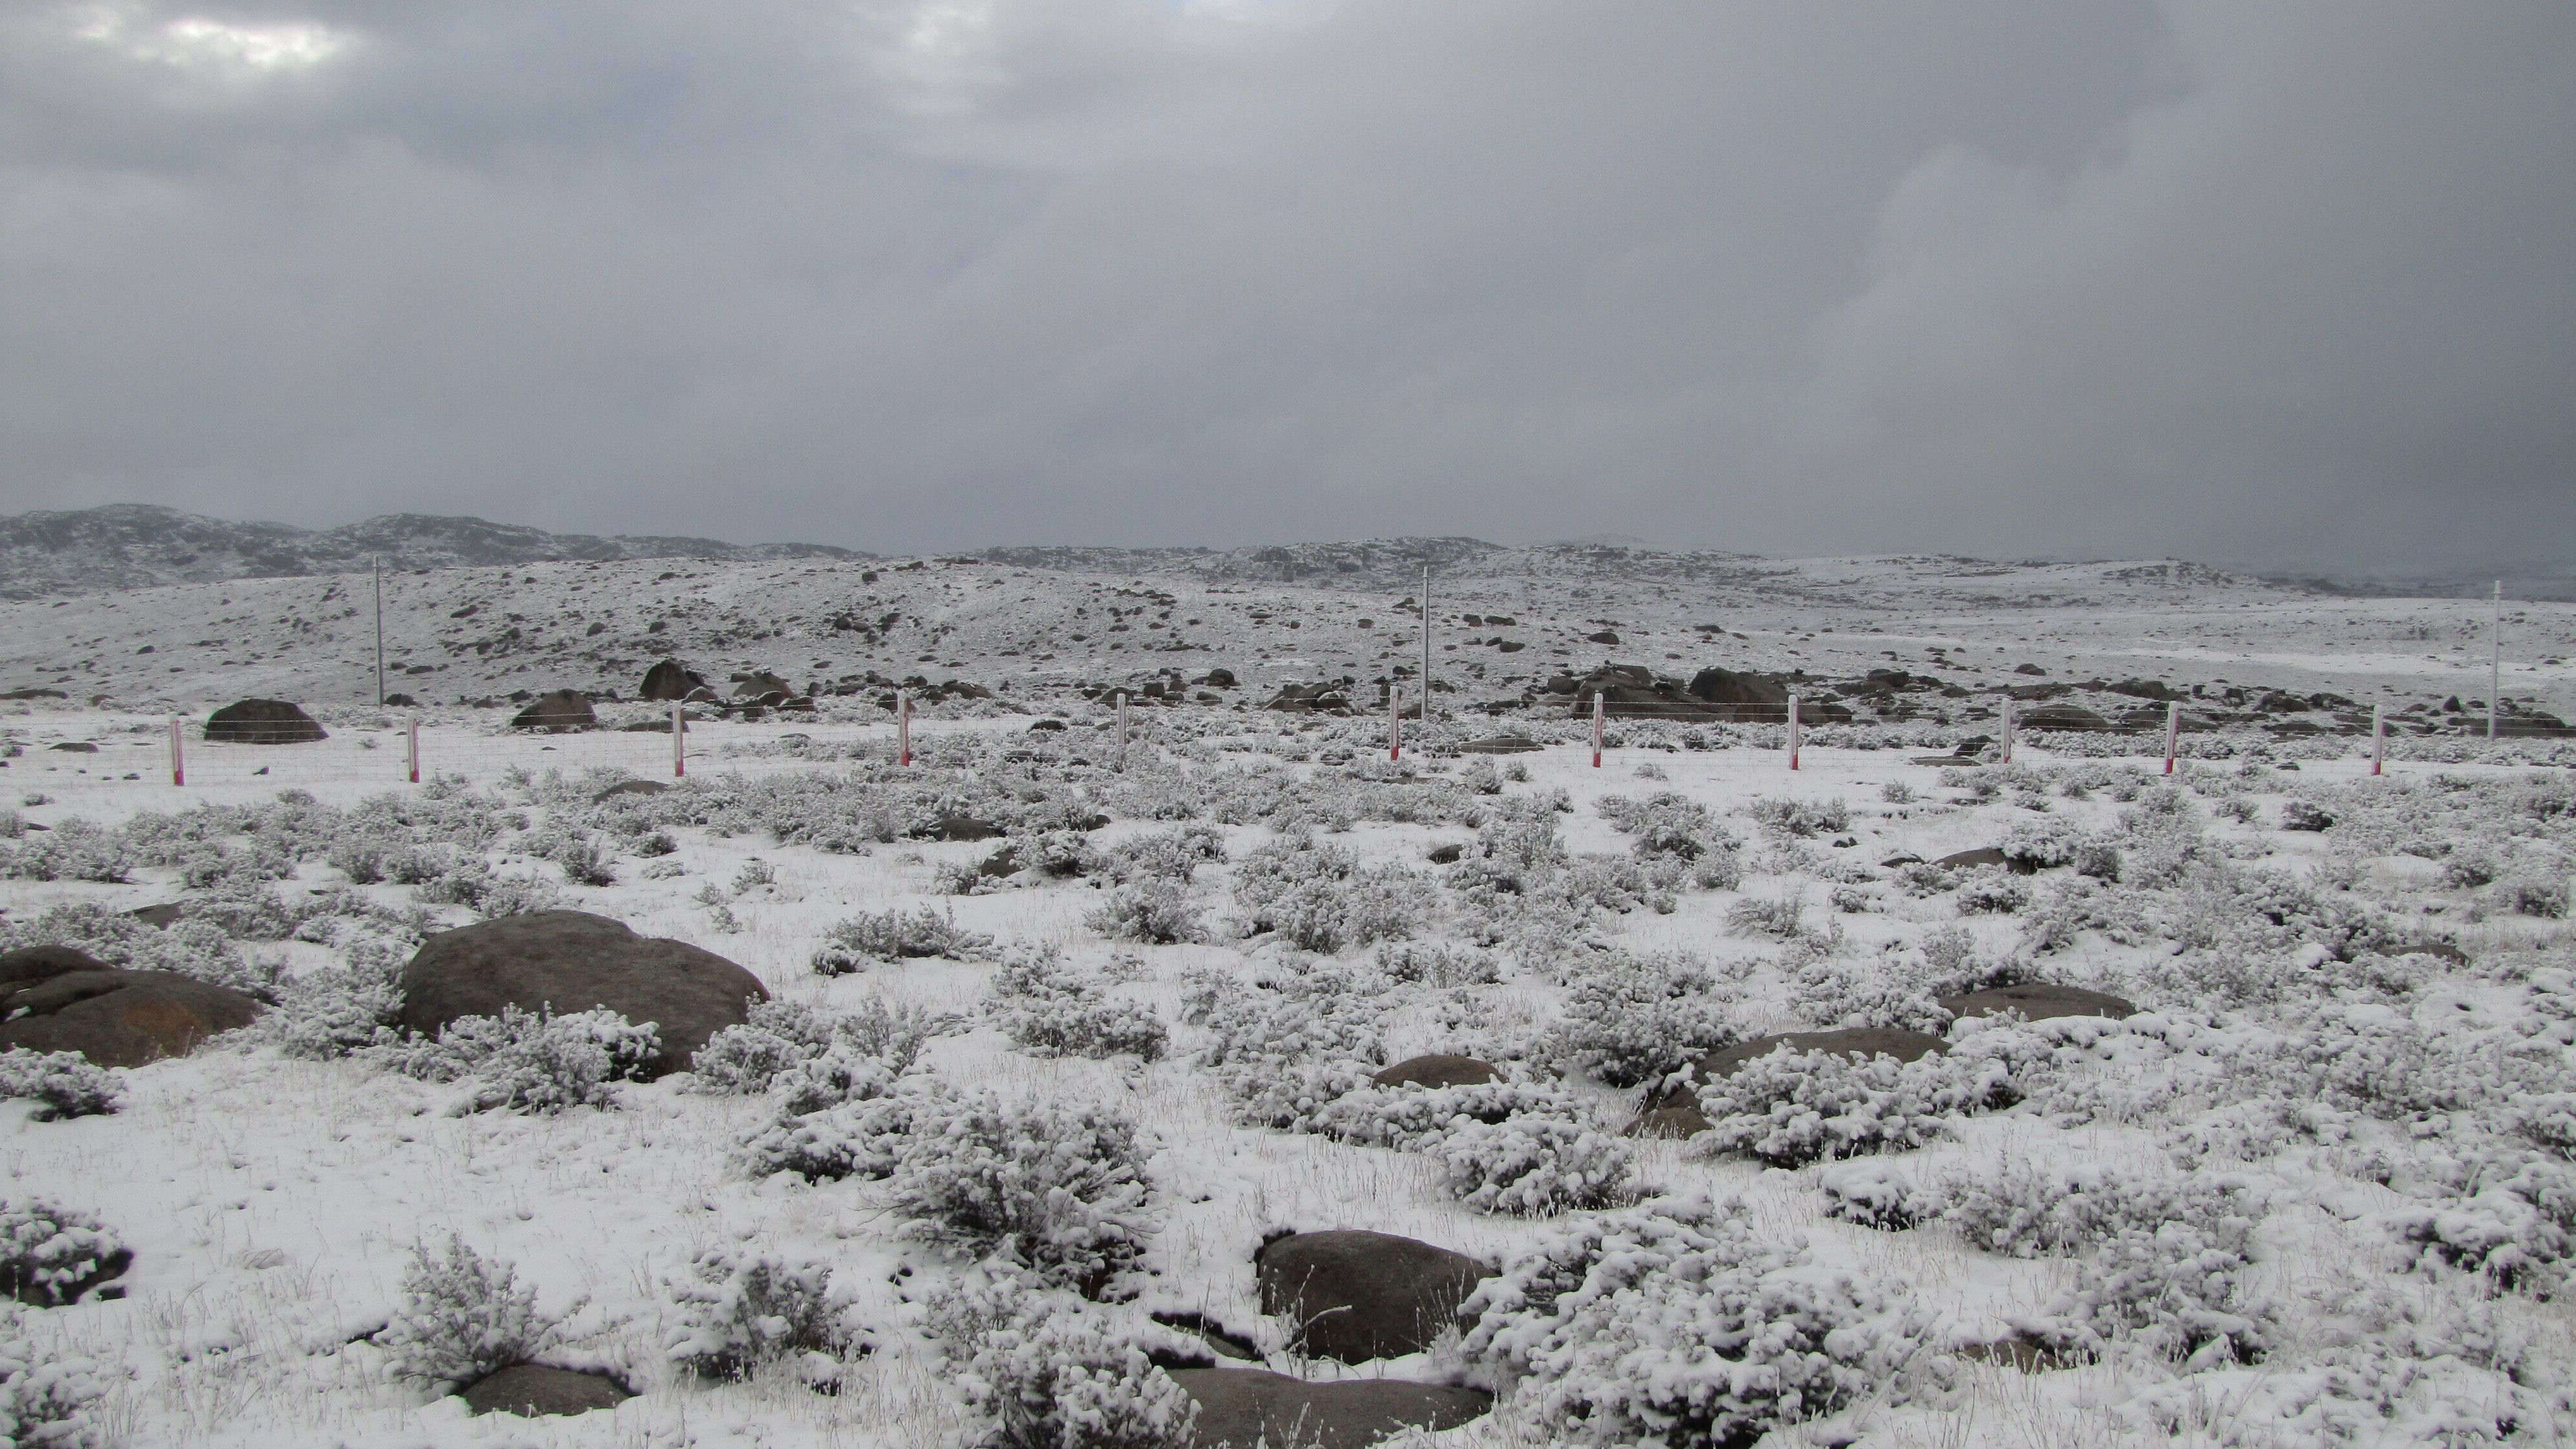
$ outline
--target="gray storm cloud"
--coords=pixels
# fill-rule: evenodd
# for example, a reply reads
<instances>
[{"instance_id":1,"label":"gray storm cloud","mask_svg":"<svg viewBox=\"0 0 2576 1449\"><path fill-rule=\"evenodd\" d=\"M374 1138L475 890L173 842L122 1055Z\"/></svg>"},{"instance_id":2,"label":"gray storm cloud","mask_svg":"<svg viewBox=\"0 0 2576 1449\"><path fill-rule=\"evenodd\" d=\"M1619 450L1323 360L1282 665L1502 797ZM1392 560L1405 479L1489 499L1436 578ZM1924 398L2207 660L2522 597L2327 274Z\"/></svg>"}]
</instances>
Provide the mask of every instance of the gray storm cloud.
<instances>
[{"instance_id":1,"label":"gray storm cloud","mask_svg":"<svg viewBox=\"0 0 2576 1449\"><path fill-rule=\"evenodd\" d=\"M41 508L133 500L319 525L387 511L470 512L551 527L941 548L1001 541L1210 542L1436 531L1518 540L1601 533L1772 551L2158 552L2313 567L2395 567L2562 554L2576 495L2576 8L2554 3L1772 5L1418 0L908 0L904 3L264 0L196 7L137 2L15 7L0 38L0 503Z\"/></svg>"}]
</instances>

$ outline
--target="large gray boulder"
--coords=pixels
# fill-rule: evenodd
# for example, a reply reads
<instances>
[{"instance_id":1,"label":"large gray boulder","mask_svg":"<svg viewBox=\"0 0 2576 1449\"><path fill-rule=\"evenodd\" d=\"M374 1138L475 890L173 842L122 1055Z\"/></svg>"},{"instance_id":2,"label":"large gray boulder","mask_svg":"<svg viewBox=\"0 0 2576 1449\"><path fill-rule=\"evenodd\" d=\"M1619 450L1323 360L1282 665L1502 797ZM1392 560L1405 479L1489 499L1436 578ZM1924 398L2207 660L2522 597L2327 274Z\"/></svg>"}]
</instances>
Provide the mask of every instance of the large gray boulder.
<instances>
[{"instance_id":1,"label":"large gray boulder","mask_svg":"<svg viewBox=\"0 0 2576 1449\"><path fill-rule=\"evenodd\" d=\"M1381 1070L1372 1076L1373 1084L1383 1087L1411 1085L1429 1088L1488 1084L1500 1080L1500 1074L1492 1065L1477 1059L1458 1055L1432 1054L1408 1059Z\"/></svg>"},{"instance_id":2,"label":"large gray boulder","mask_svg":"<svg viewBox=\"0 0 2576 1449\"><path fill-rule=\"evenodd\" d=\"M76 1052L100 1067L132 1067L187 1054L214 1035L250 1024L265 1008L262 1002L239 991L177 974L112 968L69 946L45 945L0 953L0 1050L19 1047L41 1052Z\"/></svg>"},{"instance_id":3,"label":"large gray boulder","mask_svg":"<svg viewBox=\"0 0 2576 1449\"><path fill-rule=\"evenodd\" d=\"M597 726L596 714L588 696L576 690L555 690L539 696L523 708L511 721L512 728L542 730L552 733L589 730Z\"/></svg>"},{"instance_id":4,"label":"large gray boulder","mask_svg":"<svg viewBox=\"0 0 2576 1449\"><path fill-rule=\"evenodd\" d=\"M1263 1312L1289 1320L1293 1341L1304 1354L1354 1363L1423 1351L1457 1322L1459 1304L1492 1269L1472 1257L1410 1238L1360 1229L1294 1234L1266 1244L1255 1257L1256 1271Z\"/></svg>"},{"instance_id":5,"label":"large gray boulder","mask_svg":"<svg viewBox=\"0 0 2576 1449\"><path fill-rule=\"evenodd\" d=\"M459 1392L471 1414L505 1412L529 1417L578 1414L597 1409L610 1409L634 1395L606 1374L533 1364L523 1364L501 1368Z\"/></svg>"},{"instance_id":6,"label":"large gray boulder","mask_svg":"<svg viewBox=\"0 0 2576 1449\"><path fill-rule=\"evenodd\" d=\"M1940 998L1938 1004L1957 1018L1993 1015L2011 1011L2030 1021L2061 1017L2098 1016L2119 1019L2134 1015L2138 1009L2133 1003L2114 995L2078 987L2046 983L2024 983Z\"/></svg>"},{"instance_id":7,"label":"large gray boulder","mask_svg":"<svg viewBox=\"0 0 2576 1449\"><path fill-rule=\"evenodd\" d=\"M206 721L203 738L213 742L256 744L280 744L318 741L328 737L323 728L295 704L279 700L245 699L215 710Z\"/></svg>"},{"instance_id":8,"label":"large gray boulder","mask_svg":"<svg viewBox=\"0 0 2576 1449\"><path fill-rule=\"evenodd\" d=\"M565 1014L602 1007L658 1029L662 1051L646 1069L650 1077L682 1070L716 1030L745 1022L750 1003L767 999L768 993L753 973L718 955L679 941L639 936L619 921L579 911L552 911L497 918L430 936L402 973L400 1025L432 1035L460 1016L498 1016L507 1006Z\"/></svg>"},{"instance_id":9,"label":"large gray boulder","mask_svg":"<svg viewBox=\"0 0 2576 1449\"><path fill-rule=\"evenodd\" d=\"M651 667L644 676L638 695L640 701L673 702L689 699L694 692L708 687L703 677L688 669L675 658L665 658Z\"/></svg>"},{"instance_id":10,"label":"large gray boulder","mask_svg":"<svg viewBox=\"0 0 2576 1449\"><path fill-rule=\"evenodd\" d=\"M1492 1397L1480 1390L1398 1380L1369 1379L1311 1382L1254 1368L1171 1369L1168 1374L1200 1407L1192 1442L1199 1449L1252 1449L1256 1444L1312 1446L1316 1449L1359 1449L1412 1428L1436 1431L1459 1427L1489 1412Z\"/></svg>"}]
</instances>

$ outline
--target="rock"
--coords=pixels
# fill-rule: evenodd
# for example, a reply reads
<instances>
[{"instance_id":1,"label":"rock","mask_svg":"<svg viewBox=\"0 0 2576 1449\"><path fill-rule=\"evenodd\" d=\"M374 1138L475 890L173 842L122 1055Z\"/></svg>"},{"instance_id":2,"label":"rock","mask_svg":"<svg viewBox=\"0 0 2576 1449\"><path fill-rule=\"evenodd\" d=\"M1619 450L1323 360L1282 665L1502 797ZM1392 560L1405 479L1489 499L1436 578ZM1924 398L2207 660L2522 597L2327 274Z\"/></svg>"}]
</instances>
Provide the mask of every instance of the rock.
<instances>
[{"instance_id":1,"label":"rock","mask_svg":"<svg viewBox=\"0 0 2576 1449\"><path fill-rule=\"evenodd\" d=\"M1151 1320L1197 1339L1215 1355L1258 1363L1262 1357L1257 1345L1247 1337L1232 1331L1216 1320L1196 1312L1163 1310L1150 1313ZM1156 1362L1165 1368L1213 1366L1205 1360L1194 1362L1165 1362L1157 1357Z\"/></svg>"},{"instance_id":2,"label":"rock","mask_svg":"<svg viewBox=\"0 0 2576 1449\"><path fill-rule=\"evenodd\" d=\"M1433 1054L1411 1058L1374 1073L1373 1082L1381 1087L1413 1085L1431 1088L1487 1084L1499 1080L1499 1073L1490 1064L1465 1056Z\"/></svg>"},{"instance_id":3,"label":"rock","mask_svg":"<svg viewBox=\"0 0 2576 1449\"><path fill-rule=\"evenodd\" d=\"M1263 1443L1318 1449L1359 1449L1409 1429L1444 1430L1468 1423L1490 1411L1492 1396L1479 1390L1398 1380L1368 1379L1310 1382L1258 1369L1206 1368L1170 1370L1170 1377L1200 1406L1192 1443L1202 1449L1223 1445L1244 1449Z\"/></svg>"},{"instance_id":4,"label":"rock","mask_svg":"<svg viewBox=\"0 0 2576 1449\"><path fill-rule=\"evenodd\" d=\"M975 817L960 815L941 816L928 832L928 837L948 841L979 841L997 838L1005 833L998 825Z\"/></svg>"},{"instance_id":5,"label":"rock","mask_svg":"<svg viewBox=\"0 0 2576 1449\"><path fill-rule=\"evenodd\" d=\"M281 744L318 741L327 738L326 732L295 704L278 700L245 699L218 709L209 716L202 734L207 741L252 744Z\"/></svg>"},{"instance_id":6,"label":"rock","mask_svg":"<svg viewBox=\"0 0 2576 1449\"><path fill-rule=\"evenodd\" d=\"M92 742L78 741L66 741L53 744L49 748L54 751L61 752L94 754L99 752L99 746Z\"/></svg>"},{"instance_id":7,"label":"rock","mask_svg":"<svg viewBox=\"0 0 2576 1449\"><path fill-rule=\"evenodd\" d=\"M578 1414L599 1409L610 1409L634 1395L621 1384L604 1374L533 1364L521 1364L498 1370L459 1392L472 1415L505 1412L529 1417Z\"/></svg>"},{"instance_id":8,"label":"rock","mask_svg":"<svg viewBox=\"0 0 2576 1449\"><path fill-rule=\"evenodd\" d=\"M1434 864L1453 864L1463 858L1464 846L1457 842L1448 842L1434 847L1427 852L1427 860Z\"/></svg>"},{"instance_id":9,"label":"rock","mask_svg":"<svg viewBox=\"0 0 2576 1449\"><path fill-rule=\"evenodd\" d=\"M2111 722L2095 712L2076 705L2064 703L2049 703L2018 715L2017 723L2021 728L2046 731L2107 731L2113 728Z\"/></svg>"},{"instance_id":10,"label":"rock","mask_svg":"<svg viewBox=\"0 0 2576 1449\"><path fill-rule=\"evenodd\" d=\"M1707 705L1685 693L1678 681L1657 677L1646 667L1614 664L1598 667L1572 685L1569 717L1589 720L1596 694L1600 696L1609 714L1623 718L1660 717L1683 719L1720 719L1733 717L1725 710ZM1565 692L1556 688L1557 681L1551 681L1550 690Z\"/></svg>"},{"instance_id":11,"label":"rock","mask_svg":"<svg viewBox=\"0 0 2576 1449\"><path fill-rule=\"evenodd\" d=\"M1730 1076L1746 1063L1783 1049L1799 1052L1823 1052L1862 1058L1886 1054L1902 1062L1948 1051L1942 1037L1905 1029L1868 1027L1763 1036L1700 1055L1647 1092L1639 1117L1627 1130L1631 1136L1686 1136L1709 1126L1699 1111L1694 1083Z\"/></svg>"},{"instance_id":12,"label":"rock","mask_svg":"<svg viewBox=\"0 0 2576 1449\"><path fill-rule=\"evenodd\" d=\"M766 670L734 674L731 679L737 686L733 694L737 700L759 701L773 695L782 700L795 692L790 682Z\"/></svg>"},{"instance_id":13,"label":"rock","mask_svg":"<svg viewBox=\"0 0 2576 1449\"><path fill-rule=\"evenodd\" d=\"M402 972L400 1025L434 1035L458 1016L499 1015L505 1006L565 1014L602 1007L657 1027L662 1050L647 1069L652 1077L683 1069L716 1029L745 1022L748 1005L769 995L756 977L728 959L683 942L639 936L619 921L580 911L551 911L497 918L430 936Z\"/></svg>"},{"instance_id":14,"label":"rock","mask_svg":"<svg viewBox=\"0 0 2576 1449\"><path fill-rule=\"evenodd\" d=\"M582 692L571 690L556 690L539 696L512 718L510 727L521 729L540 729L550 732L589 730L596 727L597 720L590 701Z\"/></svg>"},{"instance_id":15,"label":"rock","mask_svg":"<svg viewBox=\"0 0 2576 1449\"><path fill-rule=\"evenodd\" d=\"M649 796L664 793L671 788L668 782L648 779L629 779L612 784L597 792L593 798L593 803L603 803L613 798L623 796Z\"/></svg>"},{"instance_id":16,"label":"rock","mask_svg":"<svg viewBox=\"0 0 2576 1449\"><path fill-rule=\"evenodd\" d=\"M1588 641L1615 647L1621 643L1620 636L1613 630L1605 629L1585 636Z\"/></svg>"},{"instance_id":17,"label":"rock","mask_svg":"<svg viewBox=\"0 0 2576 1449\"><path fill-rule=\"evenodd\" d=\"M132 1067L186 1054L212 1036L250 1024L265 1008L260 1001L239 991L171 973L109 968L74 948L42 944L0 954L0 1049L22 1047L41 1052L73 1051L99 1066Z\"/></svg>"},{"instance_id":18,"label":"rock","mask_svg":"<svg viewBox=\"0 0 2576 1449\"><path fill-rule=\"evenodd\" d=\"M1231 670L1221 667L1211 669L1194 683L1217 689L1229 689L1237 687L1237 678Z\"/></svg>"},{"instance_id":19,"label":"rock","mask_svg":"<svg viewBox=\"0 0 2576 1449\"><path fill-rule=\"evenodd\" d=\"M1689 682L1688 692L1692 697L1712 705L1725 707L1724 718L1774 719L1782 717L1788 694L1786 683L1777 675L1741 673L1713 665L1698 671Z\"/></svg>"},{"instance_id":20,"label":"rock","mask_svg":"<svg viewBox=\"0 0 2576 1449\"><path fill-rule=\"evenodd\" d=\"M1956 852L1936 859L1931 863L1940 868L1963 871L1986 867L2008 867L2011 863L2004 851L1996 847L1983 847Z\"/></svg>"},{"instance_id":21,"label":"rock","mask_svg":"<svg viewBox=\"0 0 2576 1449\"><path fill-rule=\"evenodd\" d=\"M1067 727L1063 719L1043 718L1033 722L1029 727L1029 732L1038 732L1055 733L1064 731Z\"/></svg>"},{"instance_id":22,"label":"rock","mask_svg":"<svg viewBox=\"0 0 2576 1449\"><path fill-rule=\"evenodd\" d=\"M2395 954L2417 954L2431 956L2464 967L2473 964L2470 956L2455 944L2439 941L2421 941L2401 946Z\"/></svg>"},{"instance_id":23,"label":"rock","mask_svg":"<svg viewBox=\"0 0 2576 1449\"><path fill-rule=\"evenodd\" d=\"M1543 746L1526 736L1503 734L1483 738L1462 744L1457 748L1463 753L1491 755L1526 753L1540 750Z\"/></svg>"},{"instance_id":24,"label":"rock","mask_svg":"<svg viewBox=\"0 0 2576 1449\"><path fill-rule=\"evenodd\" d=\"M383 702L386 707L417 707L418 703L416 698L406 693L400 692L395 692L387 695Z\"/></svg>"},{"instance_id":25,"label":"rock","mask_svg":"<svg viewBox=\"0 0 2576 1449\"><path fill-rule=\"evenodd\" d=\"M1267 1243L1254 1258L1263 1312L1289 1319L1293 1340L1304 1354L1352 1363L1419 1352L1456 1324L1458 1305L1491 1268L1466 1255L1409 1238L1363 1230L1332 1230L1296 1234Z\"/></svg>"},{"instance_id":26,"label":"rock","mask_svg":"<svg viewBox=\"0 0 2576 1449\"><path fill-rule=\"evenodd\" d=\"M707 687L704 678L688 669L674 658L665 658L647 670L637 696L641 701L674 702L688 700L693 692Z\"/></svg>"},{"instance_id":27,"label":"rock","mask_svg":"<svg viewBox=\"0 0 2576 1449\"><path fill-rule=\"evenodd\" d=\"M2098 1016L2120 1019L2136 1014L2137 1006L2117 996L2077 987L2045 983L2028 983L1939 998L1938 1004L1958 1018L1992 1015L2012 1010L2028 1020L2082 1016Z\"/></svg>"},{"instance_id":28,"label":"rock","mask_svg":"<svg viewBox=\"0 0 2576 1449\"><path fill-rule=\"evenodd\" d=\"M1884 868L1894 869L1909 865L1922 863L1922 858L1909 852L1902 852L1881 861L1880 865Z\"/></svg>"},{"instance_id":29,"label":"rock","mask_svg":"<svg viewBox=\"0 0 2576 1449\"><path fill-rule=\"evenodd\" d=\"M157 928L166 928L178 922L184 915L184 905L174 902L166 902L131 909L126 913L132 918Z\"/></svg>"}]
</instances>

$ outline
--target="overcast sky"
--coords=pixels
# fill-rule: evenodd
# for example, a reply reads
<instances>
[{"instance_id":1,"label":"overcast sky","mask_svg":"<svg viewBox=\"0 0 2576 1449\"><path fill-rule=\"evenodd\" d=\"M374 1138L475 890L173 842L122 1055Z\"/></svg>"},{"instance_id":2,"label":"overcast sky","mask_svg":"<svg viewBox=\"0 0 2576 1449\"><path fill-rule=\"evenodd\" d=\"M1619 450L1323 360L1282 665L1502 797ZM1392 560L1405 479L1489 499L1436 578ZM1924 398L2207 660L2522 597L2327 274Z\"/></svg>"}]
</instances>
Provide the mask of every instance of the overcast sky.
<instances>
[{"instance_id":1,"label":"overcast sky","mask_svg":"<svg viewBox=\"0 0 2576 1449\"><path fill-rule=\"evenodd\" d=\"M2576 556L2576 6L2529 3L1677 0L254 0L202 5L24 0L0 8L0 511L132 500L320 527L389 511L470 513L553 528L934 549L1002 542L1212 543L1436 533L1528 541L1610 533L1778 553L1943 550L2385 568Z\"/></svg>"}]
</instances>

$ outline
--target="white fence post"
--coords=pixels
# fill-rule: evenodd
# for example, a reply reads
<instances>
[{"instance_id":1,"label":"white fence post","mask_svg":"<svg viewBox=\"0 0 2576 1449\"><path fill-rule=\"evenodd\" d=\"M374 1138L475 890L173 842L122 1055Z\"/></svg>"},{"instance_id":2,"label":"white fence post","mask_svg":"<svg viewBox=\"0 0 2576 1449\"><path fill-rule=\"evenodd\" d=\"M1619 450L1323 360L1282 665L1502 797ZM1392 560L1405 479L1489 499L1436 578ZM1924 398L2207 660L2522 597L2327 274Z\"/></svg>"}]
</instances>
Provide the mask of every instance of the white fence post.
<instances>
[{"instance_id":1,"label":"white fence post","mask_svg":"<svg viewBox=\"0 0 2576 1449\"><path fill-rule=\"evenodd\" d=\"M1597 691L1594 698L1591 730L1592 764L1596 769L1601 767L1603 754L1605 710L1604 695Z\"/></svg>"},{"instance_id":2,"label":"white fence post","mask_svg":"<svg viewBox=\"0 0 2576 1449\"><path fill-rule=\"evenodd\" d=\"M911 701L908 690L899 690L897 704L899 765L909 767L912 762L910 735Z\"/></svg>"},{"instance_id":3,"label":"white fence post","mask_svg":"<svg viewBox=\"0 0 2576 1449\"><path fill-rule=\"evenodd\" d=\"M1802 737L1798 694L1792 692L1788 695L1786 719L1788 763L1790 770L1795 771L1800 768L1800 752Z\"/></svg>"},{"instance_id":4,"label":"white fence post","mask_svg":"<svg viewBox=\"0 0 2576 1449\"><path fill-rule=\"evenodd\" d=\"M2384 766L2386 737L2383 707L2374 704L2372 722L2372 738L2371 775L2382 776Z\"/></svg>"},{"instance_id":5,"label":"white fence post","mask_svg":"<svg viewBox=\"0 0 2576 1449\"><path fill-rule=\"evenodd\" d=\"M2000 763L2009 764L2012 760L2015 738L2015 703L2007 696L2002 705L2001 742Z\"/></svg>"},{"instance_id":6,"label":"white fence post","mask_svg":"<svg viewBox=\"0 0 2576 1449\"><path fill-rule=\"evenodd\" d=\"M674 778L685 778L685 701L674 700L671 705L670 730L672 741L672 765Z\"/></svg>"},{"instance_id":7,"label":"white fence post","mask_svg":"<svg viewBox=\"0 0 2576 1449\"><path fill-rule=\"evenodd\" d=\"M1123 772L1127 765L1129 736L1128 713L1128 695L1121 690L1115 697L1115 711L1117 740L1116 749L1116 768Z\"/></svg>"},{"instance_id":8,"label":"white fence post","mask_svg":"<svg viewBox=\"0 0 2576 1449\"><path fill-rule=\"evenodd\" d=\"M2181 727L2180 706L2178 701L2171 701L2168 706L2163 774L2170 775L2174 773Z\"/></svg>"},{"instance_id":9,"label":"white fence post","mask_svg":"<svg viewBox=\"0 0 2576 1449\"><path fill-rule=\"evenodd\" d=\"M1389 740L1391 762L1400 760L1401 752L1401 689L1390 685Z\"/></svg>"},{"instance_id":10,"label":"white fence post","mask_svg":"<svg viewBox=\"0 0 2576 1449\"><path fill-rule=\"evenodd\" d=\"M181 720L173 718L168 725L168 744L171 778L173 786L185 786L182 739L184 726Z\"/></svg>"},{"instance_id":11,"label":"white fence post","mask_svg":"<svg viewBox=\"0 0 2576 1449\"><path fill-rule=\"evenodd\" d=\"M406 737L407 776L410 783L418 784L420 780L420 721L416 716L407 722Z\"/></svg>"}]
</instances>

